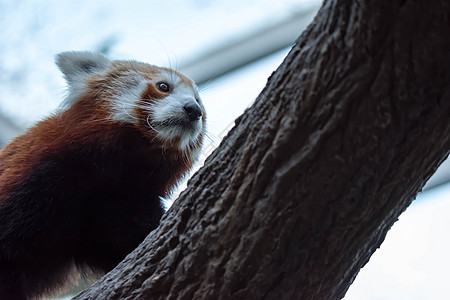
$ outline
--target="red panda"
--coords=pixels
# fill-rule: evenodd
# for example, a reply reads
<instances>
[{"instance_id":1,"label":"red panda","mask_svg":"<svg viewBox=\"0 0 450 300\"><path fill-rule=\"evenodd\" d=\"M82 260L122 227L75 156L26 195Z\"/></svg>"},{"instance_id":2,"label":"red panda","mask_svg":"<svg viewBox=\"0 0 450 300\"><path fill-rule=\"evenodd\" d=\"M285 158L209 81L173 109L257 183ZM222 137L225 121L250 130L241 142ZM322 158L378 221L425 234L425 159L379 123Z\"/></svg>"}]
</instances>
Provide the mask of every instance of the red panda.
<instances>
[{"instance_id":1,"label":"red panda","mask_svg":"<svg viewBox=\"0 0 450 300\"><path fill-rule=\"evenodd\" d=\"M147 236L149 232L157 227L164 210L160 197L166 197L199 157L205 133L206 114L196 86L192 80L173 70L134 61L110 60L101 55L88 52L65 52L58 55L56 61L68 84L68 94L63 107L60 111L35 125L0 151L0 299L14 300L36 298L60 288L66 281L73 266L104 272L111 270Z\"/></svg>"}]
</instances>

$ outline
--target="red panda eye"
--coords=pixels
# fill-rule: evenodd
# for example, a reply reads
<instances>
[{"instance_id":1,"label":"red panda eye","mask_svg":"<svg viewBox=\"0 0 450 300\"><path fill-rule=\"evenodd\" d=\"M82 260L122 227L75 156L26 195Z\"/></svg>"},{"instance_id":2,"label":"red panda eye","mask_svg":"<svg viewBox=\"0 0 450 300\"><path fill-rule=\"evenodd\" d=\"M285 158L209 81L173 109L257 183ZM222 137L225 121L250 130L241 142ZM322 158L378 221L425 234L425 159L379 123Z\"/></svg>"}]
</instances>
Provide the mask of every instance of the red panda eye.
<instances>
[{"instance_id":1,"label":"red panda eye","mask_svg":"<svg viewBox=\"0 0 450 300\"><path fill-rule=\"evenodd\" d=\"M160 82L158 83L157 84L157 88L162 92L166 93L170 92L171 89L169 84L165 82Z\"/></svg>"}]
</instances>

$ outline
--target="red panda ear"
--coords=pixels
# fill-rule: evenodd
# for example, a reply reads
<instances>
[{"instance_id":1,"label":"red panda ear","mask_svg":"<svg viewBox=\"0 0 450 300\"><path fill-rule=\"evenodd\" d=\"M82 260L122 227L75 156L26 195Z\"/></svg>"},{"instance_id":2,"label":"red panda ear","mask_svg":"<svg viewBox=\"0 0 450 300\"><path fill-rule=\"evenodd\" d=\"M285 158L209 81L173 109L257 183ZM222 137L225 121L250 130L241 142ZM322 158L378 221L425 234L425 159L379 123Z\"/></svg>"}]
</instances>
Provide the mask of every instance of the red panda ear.
<instances>
[{"instance_id":1,"label":"red panda ear","mask_svg":"<svg viewBox=\"0 0 450 300\"><path fill-rule=\"evenodd\" d=\"M111 62L104 56L100 54L89 52L75 52L62 52L56 56L56 63L64 75L67 82L71 85L75 85L84 79L88 76L98 72L100 72L108 68Z\"/></svg>"}]
</instances>

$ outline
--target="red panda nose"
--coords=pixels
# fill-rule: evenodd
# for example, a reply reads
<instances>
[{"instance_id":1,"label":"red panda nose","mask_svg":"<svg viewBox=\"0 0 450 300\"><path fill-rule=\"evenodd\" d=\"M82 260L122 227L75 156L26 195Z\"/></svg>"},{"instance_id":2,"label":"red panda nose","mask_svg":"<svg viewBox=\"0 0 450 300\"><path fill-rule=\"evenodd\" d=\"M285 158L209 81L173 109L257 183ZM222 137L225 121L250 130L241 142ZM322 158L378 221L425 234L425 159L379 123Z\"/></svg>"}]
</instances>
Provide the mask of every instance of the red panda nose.
<instances>
[{"instance_id":1,"label":"red panda nose","mask_svg":"<svg viewBox=\"0 0 450 300\"><path fill-rule=\"evenodd\" d=\"M195 121L199 119L202 115L202 111L198 104L192 102L185 104L184 107L183 107L190 121Z\"/></svg>"}]
</instances>

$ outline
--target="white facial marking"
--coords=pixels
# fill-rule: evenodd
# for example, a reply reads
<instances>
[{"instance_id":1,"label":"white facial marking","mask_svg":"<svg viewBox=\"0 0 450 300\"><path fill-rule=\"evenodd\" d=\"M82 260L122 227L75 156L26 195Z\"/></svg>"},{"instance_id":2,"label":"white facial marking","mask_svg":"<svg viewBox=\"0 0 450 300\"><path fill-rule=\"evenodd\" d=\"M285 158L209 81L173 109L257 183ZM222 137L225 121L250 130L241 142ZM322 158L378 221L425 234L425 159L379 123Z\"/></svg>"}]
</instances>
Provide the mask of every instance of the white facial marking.
<instances>
[{"instance_id":1,"label":"white facial marking","mask_svg":"<svg viewBox=\"0 0 450 300\"><path fill-rule=\"evenodd\" d=\"M133 123L138 123L138 119L135 115L135 109L140 99L142 94L146 88L146 84L147 80L143 77L136 74L129 78L127 82L124 83L124 87L118 87L119 94L115 96L112 102L111 113L111 117L115 120L122 122Z\"/></svg>"}]
</instances>

